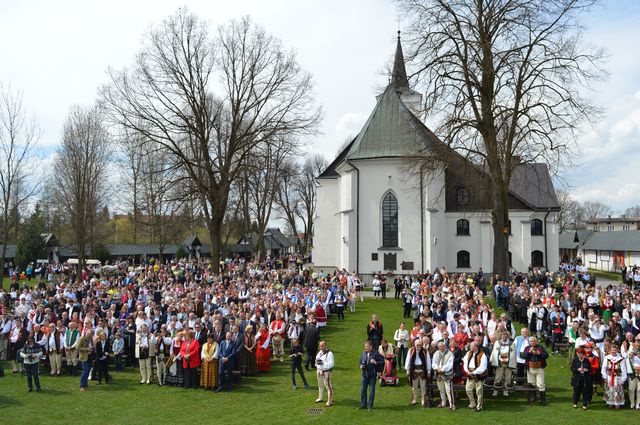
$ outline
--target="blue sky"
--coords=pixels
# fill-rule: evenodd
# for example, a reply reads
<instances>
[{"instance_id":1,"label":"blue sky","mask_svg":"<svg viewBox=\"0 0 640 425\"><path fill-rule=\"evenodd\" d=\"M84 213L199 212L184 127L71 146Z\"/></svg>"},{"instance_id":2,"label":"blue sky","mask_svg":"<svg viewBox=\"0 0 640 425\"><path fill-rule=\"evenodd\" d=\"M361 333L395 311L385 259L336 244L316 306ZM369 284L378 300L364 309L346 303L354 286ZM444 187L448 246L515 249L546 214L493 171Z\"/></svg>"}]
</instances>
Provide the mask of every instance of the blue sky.
<instances>
[{"instance_id":1,"label":"blue sky","mask_svg":"<svg viewBox=\"0 0 640 425\"><path fill-rule=\"evenodd\" d=\"M140 46L140 39L152 23L160 21L186 2L167 0L113 0L106 2L71 0L0 0L0 83L22 90L27 108L34 112L43 131L40 153L50 159L59 141L63 120L72 104L91 104L95 99L98 86L106 82L106 67L122 68L129 65ZM388 0L310 1L283 0L218 2L204 1L186 1L191 9L210 22L213 27L246 14L297 52L300 63L313 74L318 101L325 113L320 135L309 141L310 151L319 152L331 160L345 140L358 132L374 106L377 88L387 82L383 70L393 57L398 19L394 4ZM606 117L585 130L578 141L582 152L575 156L579 166L567 171L567 179L574 197L580 200L598 200L610 204L618 211L640 202L640 177L636 164L640 163L640 62L637 45L640 41L640 1L615 1L604 2L585 18L587 40L608 49L611 57L606 66L610 73L609 81L594 87L593 99L605 109Z\"/></svg>"}]
</instances>

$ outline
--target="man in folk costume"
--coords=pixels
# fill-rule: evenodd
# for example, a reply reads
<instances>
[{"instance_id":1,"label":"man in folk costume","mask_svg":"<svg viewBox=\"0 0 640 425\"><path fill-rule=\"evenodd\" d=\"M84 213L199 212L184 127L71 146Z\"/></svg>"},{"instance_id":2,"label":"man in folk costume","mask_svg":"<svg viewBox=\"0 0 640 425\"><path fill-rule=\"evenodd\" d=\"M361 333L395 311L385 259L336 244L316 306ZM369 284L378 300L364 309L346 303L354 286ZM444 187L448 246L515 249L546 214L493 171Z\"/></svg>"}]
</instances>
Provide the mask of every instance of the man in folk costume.
<instances>
[{"instance_id":1,"label":"man in folk costume","mask_svg":"<svg viewBox=\"0 0 640 425\"><path fill-rule=\"evenodd\" d=\"M161 325L160 334L155 334L151 339L151 345L155 347L156 372L158 381L157 383L159 387L163 385L166 372L166 362L171 354L172 337L168 334L166 324Z\"/></svg>"},{"instance_id":2,"label":"man in folk costume","mask_svg":"<svg viewBox=\"0 0 640 425\"><path fill-rule=\"evenodd\" d=\"M274 320L271 322L269 330L272 342L273 352L273 356L274 360L279 356L280 362L284 362L284 344L286 333L286 325L284 321L280 312L277 312Z\"/></svg>"},{"instance_id":3,"label":"man in folk costume","mask_svg":"<svg viewBox=\"0 0 640 425\"><path fill-rule=\"evenodd\" d=\"M64 348L66 356L67 363L67 367L71 374L75 374L75 370L77 366L79 354L76 346L80 336L80 332L78 331L76 322L71 321L64 335Z\"/></svg>"},{"instance_id":4,"label":"man in folk costume","mask_svg":"<svg viewBox=\"0 0 640 425\"><path fill-rule=\"evenodd\" d=\"M405 364L405 368L408 374L410 384L412 385L412 399L411 404L416 405L416 398L417 394L421 394L421 404L423 407L427 407L427 386L429 375L431 368L431 359L428 351L425 347L421 338L416 338L414 341L413 347L409 350Z\"/></svg>"},{"instance_id":5,"label":"man in folk costume","mask_svg":"<svg viewBox=\"0 0 640 425\"><path fill-rule=\"evenodd\" d=\"M638 336L635 343L627 352L626 364L627 368L628 390L630 401L630 408L640 410L640 336Z\"/></svg>"},{"instance_id":6,"label":"man in folk costume","mask_svg":"<svg viewBox=\"0 0 640 425\"><path fill-rule=\"evenodd\" d=\"M520 378L525 377L526 373L526 361L524 358L524 353L525 349L529 346L529 328L521 328L521 335L517 337L514 342L516 359L516 376Z\"/></svg>"},{"instance_id":7,"label":"man in folk costume","mask_svg":"<svg viewBox=\"0 0 640 425\"><path fill-rule=\"evenodd\" d=\"M552 354L560 354L559 349L556 349L556 345L562 342L562 339L564 336L566 328L566 317L565 313L560 310L560 306L556 305L554 310L550 316L551 325L552 341Z\"/></svg>"},{"instance_id":8,"label":"man in folk costume","mask_svg":"<svg viewBox=\"0 0 640 425\"><path fill-rule=\"evenodd\" d=\"M64 334L58 329L57 329L55 324L51 323L49 326L50 331L47 340L47 348L49 360L51 368L51 376L60 376L62 365L62 356L64 348Z\"/></svg>"},{"instance_id":9,"label":"man in folk costume","mask_svg":"<svg viewBox=\"0 0 640 425\"><path fill-rule=\"evenodd\" d=\"M571 380L571 384L573 388L573 408L577 408L580 398L582 398L583 410L587 410L591 399L593 387L591 375L591 363L587 357L584 348L581 347L576 350L576 356L572 359L571 368L573 375Z\"/></svg>"},{"instance_id":10,"label":"man in folk costume","mask_svg":"<svg viewBox=\"0 0 640 425\"><path fill-rule=\"evenodd\" d=\"M470 403L469 408L478 412L482 411L483 405L483 382L487 375L488 364L487 357L479 348L478 343L474 341L470 345L470 349L463 359L463 367L464 371L467 375L467 380L465 388Z\"/></svg>"},{"instance_id":11,"label":"man in folk costume","mask_svg":"<svg viewBox=\"0 0 640 425\"><path fill-rule=\"evenodd\" d=\"M319 394L315 402L319 403L323 401L324 393L326 391L328 395L326 406L331 406L333 403L332 370L334 366L334 357L332 352L326 346L326 341L320 341L319 346L319 350L315 359L315 365L317 370L317 374Z\"/></svg>"},{"instance_id":12,"label":"man in folk costume","mask_svg":"<svg viewBox=\"0 0 640 425\"><path fill-rule=\"evenodd\" d=\"M509 396L508 389L512 384L512 377L513 371L516 367L515 342L511 341L509 332L505 330L501 334L499 340L494 343L490 358L491 365L495 368L494 389L493 395L494 397L498 395L498 388L503 385L504 388L503 394L505 397Z\"/></svg>"},{"instance_id":13,"label":"man in folk costume","mask_svg":"<svg viewBox=\"0 0 640 425\"><path fill-rule=\"evenodd\" d=\"M548 358L548 354L543 346L537 344L537 337L529 337L529 345L525 350L523 356L526 362L527 370L527 382L535 387L540 394L540 398L541 404L546 405L546 390L544 372L544 368L546 368L546 359ZM530 396L530 402L535 402L538 394L534 391Z\"/></svg>"},{"instance_id":14,"label":"man in folk costume","mask_svg":"<svg viewBox=\"0 0 640 425\"><path fill-rule=\"evenodd\" d=\"M440 395L441 401L439 408L445 408L448 400L450 410L455 411L455 398L452 389L453 368L454 360L454 355L442 340L438 343L438 349L434 354L432 360L432 365Z\"/></svg>"},{"instance_id":15,"label":"man in folk costume","mask_svg":"<svg viewBox=\"0 0 640 425\"><path fill-rule=\"evenodd\" d=\"M530 317L529 328L531 332L535 332L539 340L543 335L547 326L547 321L548 317L546 308L538 300L536 305L532 306L530 313Z\"/></svg>"},{"instance_id":16,"label":"man in folk costume","mask_svg":"<svg viewBox=\"0 0 640 425\"><path fill-rule=\"evenodd\" d=\"M141 379L140 384L150 384L151 378L151 355L150 357L151 347L150 338L148 332L148 328L146 324L143 324L136 335L135 346L135 357L138 359Z\"/></svg>"},{"instance_id":17,"label":"man in folk costume","mask_svg":"<svg viewBox=\"0 0 640 425\"><path fill-rule=\"evenodd\" d=\"M620 409L625 404L624 389L624 383L627 378L627 371L625 359L618 353L618 347L612 344L610 353L603 359L601 372L604 383L604 400L610 409Z\"/></svg>"}]
</instances>

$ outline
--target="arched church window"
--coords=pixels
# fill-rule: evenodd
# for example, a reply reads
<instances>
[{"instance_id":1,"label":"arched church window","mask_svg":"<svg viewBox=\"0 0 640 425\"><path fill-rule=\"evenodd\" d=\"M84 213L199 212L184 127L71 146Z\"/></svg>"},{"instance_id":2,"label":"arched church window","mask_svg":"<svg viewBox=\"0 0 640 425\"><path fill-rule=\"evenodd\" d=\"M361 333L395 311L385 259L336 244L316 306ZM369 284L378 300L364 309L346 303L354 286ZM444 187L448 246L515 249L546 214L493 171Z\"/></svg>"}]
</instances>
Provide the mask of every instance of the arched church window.
<instances>
[{"instance_id":1,"label":"arched church window","mask_svg":"<svg viewBox=\"0 0 640 425\"><path fill-rule=\"evenodd\" d=\"M469 225L469 221L465 219L459 219L456 224L457 233L455 234L460 235L468 235L470 234Z\"/></svg>"},{"instance_id":2,"label":"arched church window","mask_svg":"<svg viewBox=\"0 0 640 425\"><path fill-rule=\"evenodd\" d=\"M397 199L393 193L389 192L383 197L382 208L382 231L383 247L398 247L398 204Z\"/></svg>"},{"instance_id":3,"label":"arched church window","mask_svg":"<svg viewBox=\"0 0 640 425\"><path fill-rule=\"evenodd\" d=\"M463 251L458 251L457 256L457 268L470 268L470 254L468 251L462 250Z\"/></svg>"},{"instance_id":4,"label":"arched church window","mask_svg":"<svg viewBox=\"0 0 640 425\"><path fill-rule=\"evenodd\" d=\"M543 235L543 225L542 220L538 219L532 219L530 224L531 228L531 235L534 236L539 236Z\"/></svg>"},{"instance_id":5,"label":"arched church window","mask_svg":"<svg viewBox=\"0 0 640 425\"><path fill-rule=\"evenodd\" d=\"M539 250L535 250L531 252L531 266L534 267L543 267L543 252Z\"/></svg>"},{"instance_id":6,"label":"arched church window","mask_svg":"<svg viewBox=\"0 0 640 425\"><path fill-rule=\"evenodd\" d=\"M456 188L456 201L457 205L467 205L469 201L469 196L468 192L466 188L462 186Z\"/></svg>"}]
</instances>

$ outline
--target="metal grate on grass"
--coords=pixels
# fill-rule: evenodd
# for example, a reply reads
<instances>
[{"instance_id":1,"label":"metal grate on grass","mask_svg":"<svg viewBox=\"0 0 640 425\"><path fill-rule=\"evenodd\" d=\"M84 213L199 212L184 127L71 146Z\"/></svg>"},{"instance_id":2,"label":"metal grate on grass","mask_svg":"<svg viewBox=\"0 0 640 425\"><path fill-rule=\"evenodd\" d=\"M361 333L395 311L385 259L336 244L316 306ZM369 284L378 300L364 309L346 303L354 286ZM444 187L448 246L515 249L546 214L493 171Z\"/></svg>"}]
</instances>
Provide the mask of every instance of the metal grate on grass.
<instances>
[{"instance_id":1,"label":"metal grate on grass","mask_svg":"<svg viewBox=\"0 0 640 425\"><path fill-rule=\"evenodd\" d=\"M326 409L320 408L309 408L308 413L314 415L319 415L324 414L325 410Z\"/></svg>"}]
</instances>

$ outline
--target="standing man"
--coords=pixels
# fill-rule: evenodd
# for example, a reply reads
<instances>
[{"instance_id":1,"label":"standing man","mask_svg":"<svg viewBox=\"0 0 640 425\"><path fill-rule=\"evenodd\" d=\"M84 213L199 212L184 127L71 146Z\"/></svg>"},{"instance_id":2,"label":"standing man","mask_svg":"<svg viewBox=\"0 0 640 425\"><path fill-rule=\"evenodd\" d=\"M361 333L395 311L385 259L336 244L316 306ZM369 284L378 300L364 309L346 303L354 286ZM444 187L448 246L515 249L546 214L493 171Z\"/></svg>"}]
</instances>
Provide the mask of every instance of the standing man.
<instances>
[{"instance_id":1,"label":"standing man","mask_svg":"<svg viewBox=\"0 0 640 425\"><path fill-rule=\"evenodd\" d=\"M433 370L436 377L436 381L440 394L441 401L439 407L442 408L446 407L447 400L452 411L455 411L455 401L454 394L452 390L452 385L454 356L451 350L447 349L446 344L442 341L438 343L438 350L433 354L432 364Z\"/></svg>"},{"instance_id":2,"label":"standing man","mask_svg":"<svg viewBox=\"0 0 640 425\"><path fill-rule=\"evenodd\" d=\"M310 365L314 364L318 350L319 341L320 337L320 331L316 324L315 319L312 319L307 325L303 333L304 339L304 347L307 351L305 363L305 368L310 372Z\"/></svg>"},{"instance_id":3,"label":"standing man","mask_svg":"<svg viewBox=\"0 0 640 425\"><path fill-rule=\"evenodd\" d=\"M544 370L546 367L546 359L548 358L548 354L542 345L537 345L537 338L533 336L529 338L529 346L524 350L524 354L523 356L526 362L527 370L527 380L530 385L534 385L540 394L540 400L542 405L546 405L546 400ZM536 402L536 392L532 392L533 396L531 401Z\"/></svg>"},{"instance_id":4,"label":"standing man","mask_svg":"<svg viewBox=\"0 0 640 425\"><path fill-rule=\"evenodd\" d=\"M318 403L322 402L325 390L328 395L326 406L332 406L333 390L331 380L332 370L334 366L334 355L326 346L326 341L320 341L319 346L319 351L316 356L315 360L315 364L317 371L318 386L319 390L319 395L315 402Z\"/></svg>"},{"instance_id":5,"label":"standing man","mask_svg":"<svg viewBox=\"0 0 640 425\"><path fill-rule=\"evenodd\" d=\"M66 356L67 366L70 375L75 375L77 365L79 360L79 356L77 348L77 344L79 337L79 332L77 328L77 323L74 321L70 321L64 336L64 348Z\"/></svg>"},{"instance_id":6,"label":"standing man","mask_svg":"<svg viewBox=\"0 0 640 425\"><path fill-rule=\"evenodd\" d=\"M25 370L27 375L28 388L28 392L33 392L33 383L35 383L36 391L40 393L41 389L39 378L39 363L44 354L41 346L35 343L35 339L33 335L29 335L25 344L19 353L23 361Z\"/></svg>"},{"instance_id":7,"label":"standing man","mask_svg":"<svg viewBox=\"0 0 640 425\"><path fill-rule=\"evenodd\" d=\"M135 346L135 357L138 359L141 378L140 384L150 384L152 370L150 354L150 339L147 330L148 328L146 324L142 324L140 331L137 332Z\"/></svg>"},{"instance_id":8,"label":"standing man","mask_svg":"<svg viewBox=\"0 0 640 425\"><path fill-rule=\"evenodd\" d=\"M630 408L635 408L636 410L640 410L640 335L635 338L635 343L627 352L627 367L628 389L630 401Z\"/></svg>"},{"instance_id":9,"label":"standing man","mask_svg":"<svg viewBox=\"0 0 640 425\"><path fill-rule=\"evenodd\" d=\"M504 387L503 394L506 398L509 395L508 390L512 383L512 371L516 367L515 344L511 341L509 333L506 330L501 333L499 340L494 343L490 358L490 363L495 369L494 390L493 395L494 397L498 395L498 389L501 385Z\"/></svg>"},{"instance_id":10,"label":"standing man","mask_svg":"<svg viewBox=\"0 0 640 425\"><path fill-rule=\"evenodd\" d=\"M383 337L383 326L381 322L379 322L377 315L373 314L371 322L367 325L367 335L369 340L372 341L374 351L377 351Z\"/></svg>"},{"instance_id":11,"label":"standing man","mask_svg":"<svg viewBox=\"0 0 640 425\"><path fill-rule=\"evenodd\" d=\"M421 338L416 338L413 343L413 347L409 350L405 364L405 368L408 374L410 383L412 387L412 399L411 404L416 405L416 397L419 393L421 396L421 407L427 407L427 382L431 368L431 360L428 350L423 346L423 342Z\"/></svg>"},{"instance_id":12,"label":"standing man","mask_svg":"<svg viewBox=\"0 0 640 425\"><path fill-rule=\"evenodd\" d=\"M55 324L51 323L49 326L49 334L47 339L48 353L51 370L51 376L59 376L61 372L62 362L62 355L64 348L64 336L61 331L57 328Z\"/></svg>"},{"instance_id":13,"label":"standing man","mask_svg":"<svg viewBox=\"0 0 640 425\"><path fill-rule=\"evenodd\" d=\"M227 391L232 391L232 384L234 364L237 351L236 347L232 340L232 333L227 331L225 340L220 343L219 358L218 386L215 391L220 392L223 390L224 374L227 373L226 381Z\"/></svg>"},{"instance_id":14,"label":"standing man","mask_svg":"<svg viewBox=\"0 0 640 425\"><path fill-rule=\"evenodd\" d=\"M560 354L559 349L555 348L557 344L561 343L566 329L566 317L565 313L560 310L560 306L556 305L554 311L550 315L551 324L552 332L552 354Z\"/></svg>"},{"instance_id":15,"label":"standing man","mask_svg":"<svg viewBox=\"0 0 640 425\"><path fill-rule=\"evenodd\" d=\"M278 311L275 316L275 320L270 323L269 331L271 338L273 350L273 357L274 361L279 357L281 364L284 360L284 343L286 335L286 325L284 321L280 312Z\"/></svg>"},{"instance_id":16,"label":"standing man","mask_svg":"<svg viewBox=\"0 0 640 425\"><path fill-rule=\"evenodd\" d=\"M516 376L520 378L525 377L526 369L526 361L524 358L524 353L525 349L529 346L529 328L521 328L521 335L517 337L514 342L516 359Z\"/></svg>"},{"instance_id":17,"label":"standing man","mask_svg":"<svg viewBox=\"0 0 640 425\"><path fill-rule=\"evenodd\" d=\"M305 390L309 388L304 372L302 368L302 362L303 350L297 338L292 338L291 343L290 356L291 366L292 386L294 390L297 389L296 380L296 370L300 374Z\"/></svg>"},{"instance_id":18,"label":"standing man","mask_svg":"<svg viewBox=\"0 0 640 425\"><path fill-rule=\"evenodd\" d=\"M88 380L91 368L91 354L93 351L93 330L90 329L85 335L79 337L76 344L76 348L78 353L78 359L81 363L82 367L82 371L80 379L80 391L85 392L88 388Z\"/></svg>"},{"instance_id":19,"label":"standing man","mask_svg":"<svg viewBox=\"0 0 640 425\"><path fill-rule=\"evenodd\" d=\"M375 393L375 387L378 373L384 365L384 358L377 352L373 351L373 345L371 341L367 340L364 346L364 351L361 355L359 363L362 372L361 389L360 409L364 409L367 408L370 412L373 408ZM369 395L367 399L367 387L369 390Z\"/></svg>"},{"instance_id":20,"label":"standing man","mask_svg":"<svg viewBox=\"0 0 640 425\"><path fill-rule=\"evenodd\" d=\"M488 365L487 358L483 351L479 350L478 343L475 341L470 344L470 351L464 356L463 363L464 370L467 375L467 380L465 389L470 402L469 407L477 412L482 411L483 405L483 382L487 375L487 369Z\"/></svg>"}]
</instances>

